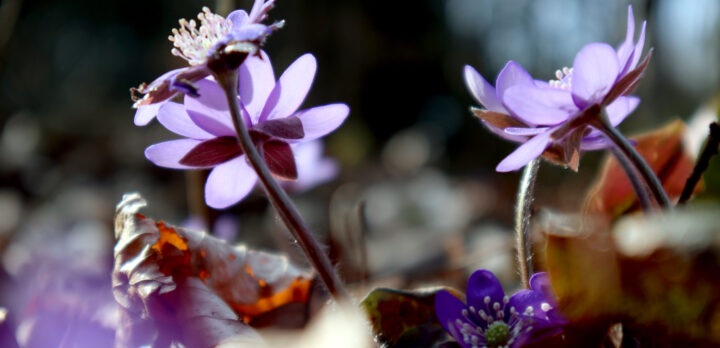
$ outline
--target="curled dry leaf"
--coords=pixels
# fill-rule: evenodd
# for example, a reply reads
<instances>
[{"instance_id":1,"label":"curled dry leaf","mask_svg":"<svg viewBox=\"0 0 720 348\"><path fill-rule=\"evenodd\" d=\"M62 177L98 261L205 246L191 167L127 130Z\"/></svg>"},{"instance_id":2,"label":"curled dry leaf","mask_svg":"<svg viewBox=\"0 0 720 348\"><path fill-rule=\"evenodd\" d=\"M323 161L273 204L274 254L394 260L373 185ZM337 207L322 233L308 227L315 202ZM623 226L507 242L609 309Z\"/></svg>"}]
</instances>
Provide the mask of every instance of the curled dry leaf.
<instances>
[{"instance_id":1,"label":"curled dry leaf","mask_svg":"<svg viewBox=\"0 0 720 348\"><path fill-rule=\"evenodd\" d=\"M408 347L431 346L448 338L445 331L435 315L435 294L441 290L446 290L461 297L460 292L454 289L446 288L431 288L412 291L406 291L384 288L376 288L361 303L370 320L376 337L388 347Z\"/></svg>"},{"instance_id":2,"label":"curled dry leaf","mask_svg":"<svg viewBox=\"0 0 720 348\"><path fill-rule=\"evenodd\" d=\"M694 164L694 158L686 148L682 140L687 127L681 120L675 120L661 128L632 138L637 142L636 149L659 178L670 199L674 201L678 199L688 178L692 172ZM616 159L609 154L598 177L586 196L585 205L587 212L593 214L603 214L609 217L613 218L638 209L639 207L635 193L624 171ZM702 190L702 185L698 185L696 191Z\"/></svg>"},{"instance_id":3,"label":"curled dry leaf","mask_svg":"<svg viewBox=\"0 0 720 348\"><path fill-rule=\"evenodd\" d=\"M613 324L622 323L625 336L643 346L664 347L691 346L720 346L720 267L720 227L717 223L718 207L696 207L691 209L678 209L673 212L649 216L633 215L622 218L610 228L604 219L596 219L600 222L593 225L587 217L575 217L580 224L567 223L568 217L553 217L548 225L547 264L553 287L559 299L559 307L571 323L565 334L576 343L588 346L598 343Z\"/></svg>"},{"instance_id":4,"label":"curled dry leaf","mask_svg":"<svg viewBox=\"0 0 720 348\"><path fill-rule=\"evenodd\" d=\"M151 339L178 340L191 347L211 347L228 340L260 340L251 326L254 318L284 305L295 303L305 303L309 297L312 281L311 273L292 264L285 256L252 250L243 245L233 246L207 234L153 221L138 212L147 204L138 194L127 194L117 208L115 220L116 245L114 251L113 292L116 300L125 310L125 330L119 330L118 339L131 345ZM177 336L164 337L163 332L182 332ZM146 333L149 324L155 325L153 329ZM156 337L154 330L160 332Z\"/></svg>"}]
</instances>

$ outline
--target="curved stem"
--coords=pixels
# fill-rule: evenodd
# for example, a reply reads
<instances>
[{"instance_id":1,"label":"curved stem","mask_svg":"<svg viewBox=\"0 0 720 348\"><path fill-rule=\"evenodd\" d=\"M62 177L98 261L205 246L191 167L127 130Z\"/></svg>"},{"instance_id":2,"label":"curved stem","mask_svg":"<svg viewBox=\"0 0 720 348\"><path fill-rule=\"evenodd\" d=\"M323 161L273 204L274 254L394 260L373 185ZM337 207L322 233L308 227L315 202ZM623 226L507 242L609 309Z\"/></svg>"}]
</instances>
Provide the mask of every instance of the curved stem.
<instances>
[{"instance_id":1,"label":"curved stem","mask_svg":"<svg viewBox=\"0 0 720 348\"><path fill-rule=\"evenodd\" d=\"M237 89L238 76L237 69L212 73L224 91L226 95L240 147L246 155L252 167L257 174L270 201L293 236L298 242L305 254L327 288L338 302L349 299L348 293L332 265L327 255L323 252L322 248L307 227L298 211L288 196L272 176L266 164L255 147L252 141L244 121L242 120L238 104Z\"/></svg>"},{"instance_id":2,"label":"curved stem","mask_svg":"<svg viewBox=\"0 0 720 348\"><path fill-rule=\"evenodd\" d=\"M626 173L629 180L638 198L640 205L646 215L652 212L652 205L648 189L638 176L637 171L627 157L616 147L612 147L611 150L614 156L615 156L619 163Z\"/></svg>"},{"instance_id":3,"label":"curved stem","mask_svg":"<svg viewBox=\"0 0 720 348\"><path fill-rule=\"evenodd\" d=\"M689 200L693 193L704 172L708 169L711 158L718 153L718 146L720 146L720 124L714 122L709 125L710 131L707 141L703 148L694 168L684 187L678 202L679 205L685 203Z\"/></svg>"},{"instance_id":4,"label":"curved stem","mask_svg":"<svg viewBox=\"0 0 720 348\"><path fill-rule=\"evenodd\" d=\"M672 209L672 205L659 180L652 170L641 156L622 134L610 123L608 116L604 108L601 113L597 117L590 121L590 124L606 135L629 160L638 172L649 188L658 204L663 208L668 210ZM628 175L633 175L633 173L628 173Z\"/></svg>"},{"instance_id":5,"label":"curved stem","mask_svg":"<svg viewBox=\"0 0 720 348\"><path fill-rule=\"evenodd\" d=\"M526 289L530 289L530 283L529 281L533 271L532 260L530 234L530 222L532 214L532 207L534 199L535 184L540 163L540 159L536 158L526 165L522 174L518 190L515 214L515 236L517 260L523 285Z\"/></svg>"}]
</instances>

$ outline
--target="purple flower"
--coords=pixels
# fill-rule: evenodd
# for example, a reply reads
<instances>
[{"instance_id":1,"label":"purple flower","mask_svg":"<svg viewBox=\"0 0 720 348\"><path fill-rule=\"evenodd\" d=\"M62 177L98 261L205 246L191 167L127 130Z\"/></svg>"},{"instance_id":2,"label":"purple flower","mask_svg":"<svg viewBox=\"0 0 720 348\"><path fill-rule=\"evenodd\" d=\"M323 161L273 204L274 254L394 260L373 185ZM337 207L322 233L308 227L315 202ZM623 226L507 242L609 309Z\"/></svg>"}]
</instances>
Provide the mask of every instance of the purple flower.
<instances>
[{"instance_id":1,"label":"purple flower","mask_svg":"<svg viewBox=\"0 0 720 348\"><path fill-rule=\"evenodd\" d=\"M323 143L319 140L301 143L292 145L295 156L297 166L298 176L297 180L284 182L287 189L297 193L301 193L335 178L338 174L339 170L339 166L336 160L323 156Z\"/></svg>"},{"instance_id":2,"label":"purple flower","mask_svg":"<svg viewBox=\"0 0 720 348\"><path fill-rule=\"evenodd\" d=\"M559 333L566 322L555 310L556 302L549 285L549 281L546 273L537 273L530 279L531 289L519 291L510 297L506 296L498 280L489 270L479 270L470 275L466 293L467 305L446 290L438 292L435 299L436 316L448 333L452 335L462 347L517 347L533 339Z\"/></svg>"},{"instance_id":3,"label":"purple flower","mask_svg":"<svg viewBox=\"0 0 720 348\"><path fill-rule=\"evenodd\" d=\"M482 76L469 66L465 66L465 80L472 94L487 110L474 109L473 111L491 131L508 140L524 143L497 165L496 171L505 172L520 169L533 159L541 155L555 162L567 165L577 171L580 151L603 149L612 145L598 130L587 125L581 117L597 114L604 108L612 125L616 126L636 108L640 98L628 96L635 89L649 61L650 52L638 66L644 43L646 23L643 24L638 41L634 42L635 29L632 7L629 7L626 40L616 49L605 43L591 43L583 47L576 56L572 68L564 68L556 72L557 79L549 82L535 80L517 63L510 61L499 75L494 89Z\"/></svg>"},{"instance_id":4,"label":"purple flower","mask_svg":"<svg viewBox=\"0 0 720 348\"><path fill-rule=\"evenodd\" d=\"M331 104L298 111L311 86L316 70L316 59L310 54L305 54L290 65L276 82L270 60L263 51L257 56L248 57L239 69L239 99L243 119L257 148L261 151L271 173L279 179L294 180L299 176L295 161L294 145L317 139L339 127L348 115L350 109L344 104ZM181 169L212 168L205 187L205 200L210 207L221 209L235 204L249 193L257 181L257 175L247 161L238 143L225 95L218 84L208 78L196 82L201 93L197 98L186 94L183 104L167 102L159 109L158 120L168 129L186 138L158 143L147 148L144 155L158 166Z\"/></svg>"},{"instance_id":5,"label":"purple flower","mask_svg":"<svg viewBox=\"0 0 720 348\"><path fill-rule=\"evenodd\" d=\"M188 62L189 67L172 70L162 75L149 84L142 83L138 88L131 88L132 96L135 101L133 107L137 109L135 116L135 125L142 126L148 124L156 115L164 103L181 93L197 96L198 88L194 83L209 75L210 71L206 64L208 57L221 48L232 46L232 49L247 55L257 54L261 45L266 37L273 31L283 25L282 21L269 25L260 24L267 16L267 12L274 6L274 0L256 0L249 14L242 10L236 10L229 14L227 18L213 13L206 7L198 14L199 24L194 20L180 19L180 29L173 29L169 40L173 43L174 47L171 51L173 55L183 58ZM141 99L135 93L145 94Z\"/></svg>"}]
</instances>

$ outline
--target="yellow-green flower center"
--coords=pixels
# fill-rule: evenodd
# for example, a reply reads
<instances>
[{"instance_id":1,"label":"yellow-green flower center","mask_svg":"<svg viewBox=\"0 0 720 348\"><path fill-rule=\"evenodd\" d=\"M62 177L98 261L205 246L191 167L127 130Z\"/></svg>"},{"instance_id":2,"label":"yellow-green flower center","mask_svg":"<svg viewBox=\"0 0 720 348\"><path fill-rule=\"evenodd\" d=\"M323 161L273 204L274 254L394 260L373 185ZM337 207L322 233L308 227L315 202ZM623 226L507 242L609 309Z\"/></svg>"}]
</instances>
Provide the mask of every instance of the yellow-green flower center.
<instances>
[{"instance_id":1,"label":"yellow-green flower center","mask_svg":"<svg viewBox=\"0 0 720 348\"><path fill-rule=\"evenodd\" d=\"M510 329L508 325L504 322L500 321L495 321L490 324L485 332L485 338L486 342L489 347L496 347L505 345L508 341L510 337Z\"/></svg>"}]
</instances>

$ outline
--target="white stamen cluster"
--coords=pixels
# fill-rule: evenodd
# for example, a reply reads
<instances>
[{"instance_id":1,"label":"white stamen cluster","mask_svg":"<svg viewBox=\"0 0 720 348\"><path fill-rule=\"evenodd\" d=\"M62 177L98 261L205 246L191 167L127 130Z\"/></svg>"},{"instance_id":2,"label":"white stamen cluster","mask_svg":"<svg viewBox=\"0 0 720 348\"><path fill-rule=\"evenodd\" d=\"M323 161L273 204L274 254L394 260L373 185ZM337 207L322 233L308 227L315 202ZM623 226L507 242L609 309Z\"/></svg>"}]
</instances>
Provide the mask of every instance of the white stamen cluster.
<instances>
[{"instance_id":1,"label":"white stamen cluster","mask_svg":"<svg viewBox=\"0 0 720 348\"><path fill-rule=\"evenodd\" d=\"M203 7L202 12L197 15L201 25L198 27L197 22L194 20L187 21L186 19L179 19L180 29L172 29L172 35L168 38L173 43L174 47L171 51L173 55L180 57L188 61L189 65L196 65L204 63L206 59L208 50L214 46L217 42L230 32L232 25L231 21L219 15L212 13L208 7Z\"/></svg>"},{"instance_id":2,"label":"white stamen cluster","mask_svg":"<svg viewBox=\"0 0 720 348\"><path fill-rule=\"evenodd\" d=\"M555 75L558 80L550 80L549 82L550 86L561 89L566 90L571 90L572 77L573 73L573 68L562 67L564 68L555 71Z\"/></svg>"},{"instance_id":3,"label":"white stamen cluster","mask_svg":"<svg viewBox=\"0 0 720 348\"><path fill-rule=\"evenodd\" d=\"M509 332L507 340L501 345L491 346L495 348L509 348L521 334L532 330L533 320L528 318L533 316L535 310L531 307L527 307L522 314L525 317L520 317L520 313L512 306L508 308L509 316L507 318L505 308L509 302L509 298L505 296L502 303L497 302L491 303L491 298L487 295L484 299L484 308L477 309L473 306L469 306L468 309L463 309L461 314L467 321L456 319L454 327L457 327L464 343L474 348L484 347L485 348L489 347L486 337L487 332L493 323L501 323L506 324ZM468 322L475 324L471 326ZM482 323L486 325L477 325Z\"/></svg>"}]
</instances>

